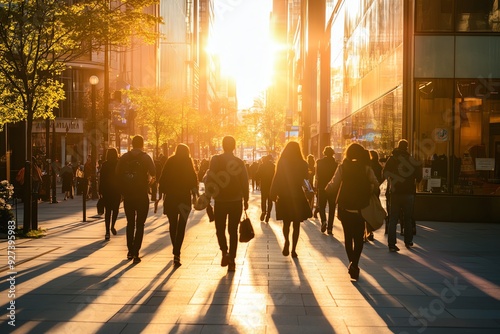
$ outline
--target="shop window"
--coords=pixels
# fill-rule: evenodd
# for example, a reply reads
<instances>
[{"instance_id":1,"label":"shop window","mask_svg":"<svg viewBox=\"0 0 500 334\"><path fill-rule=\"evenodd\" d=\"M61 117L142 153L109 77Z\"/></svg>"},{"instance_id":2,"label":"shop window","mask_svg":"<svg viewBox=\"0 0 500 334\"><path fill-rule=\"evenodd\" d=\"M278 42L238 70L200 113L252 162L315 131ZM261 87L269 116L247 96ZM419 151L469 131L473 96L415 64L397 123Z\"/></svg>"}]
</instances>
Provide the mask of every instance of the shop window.
<instances>
[{"instance_id":1,"label":"shop window","mask_svg":"<svg viewBox=\"0 0 500 334\"><path fill-rule=\"evenodd\" d=\"M442 80L433 80L417 81L416 86L416 132L418 135L414 144L415 152L415 158L423 163L423 180L417 189L422 192L450 193L451 176L450 169L454 162L452 150L452 135L453 119L452 115L453 99L453 80Z\"/></svg>"},{"instance_id":2,"label":"shop window","mask_svg":"<svg viewBox=\"0 0 500 334\"><path fill-rule=\"evenodd\" d=\"M498 0L456 0L456 30L461 32L474 31L500 31L500 21Z\"/></svg>"},{"instance_id":3,"label":"shop window","mask_svg":"<svg viewBox=\"0 0 500 334\"><path fill-rule=\"evenodd\" d=\"M416 0L416 31L421 32L444 31L453 31L452 21L453 5L453 0Z\"/></svg>"}]
</instances>

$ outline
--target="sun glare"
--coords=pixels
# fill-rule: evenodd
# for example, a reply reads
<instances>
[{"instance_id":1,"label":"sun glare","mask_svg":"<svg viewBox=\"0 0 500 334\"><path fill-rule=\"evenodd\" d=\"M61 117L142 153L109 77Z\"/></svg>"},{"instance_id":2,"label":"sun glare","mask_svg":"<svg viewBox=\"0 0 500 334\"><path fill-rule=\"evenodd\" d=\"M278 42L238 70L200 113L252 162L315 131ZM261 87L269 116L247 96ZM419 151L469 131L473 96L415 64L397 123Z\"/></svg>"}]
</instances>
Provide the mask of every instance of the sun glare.
<instances>
[{"instance_id":1,"label":"sun glare","mask_svg":"<svg viewBox=\"0 0 500 334\"><path fill-rule=\"evenodd\" d=\"M272 72L272 55L269 28L269 17L271 9L271 0L234 1L222 0L215 0L215 20L214 33L210 42L209 50L220 57L222 74L236 79L239 108L243 109L251 107L254 99L269 85Z\"/></svg>"}]
</instances>

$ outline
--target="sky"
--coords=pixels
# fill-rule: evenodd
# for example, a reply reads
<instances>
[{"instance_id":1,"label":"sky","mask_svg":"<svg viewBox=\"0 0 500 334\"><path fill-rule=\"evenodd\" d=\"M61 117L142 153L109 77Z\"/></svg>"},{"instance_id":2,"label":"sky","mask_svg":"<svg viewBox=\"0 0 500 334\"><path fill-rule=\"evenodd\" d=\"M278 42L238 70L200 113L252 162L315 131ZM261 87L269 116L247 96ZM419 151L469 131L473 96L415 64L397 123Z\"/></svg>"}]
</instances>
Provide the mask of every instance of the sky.
<instances>
[{"instance_id":1,"label":"sky","mask_svg":"<svg viewBox=\"0 0 500 334\"><path fill-rule=\"evenodd\" d=\"M215 12L215 21L213 39L210 45L210 51L219 55L221 62L222 74L231 76L236 79L239 109L245 109L253 106L253 101L269 84L271 73L271 46L269 34L269 17L272 7L272 0L215 0L214 6Z\"/></svg>"}]
</instances>

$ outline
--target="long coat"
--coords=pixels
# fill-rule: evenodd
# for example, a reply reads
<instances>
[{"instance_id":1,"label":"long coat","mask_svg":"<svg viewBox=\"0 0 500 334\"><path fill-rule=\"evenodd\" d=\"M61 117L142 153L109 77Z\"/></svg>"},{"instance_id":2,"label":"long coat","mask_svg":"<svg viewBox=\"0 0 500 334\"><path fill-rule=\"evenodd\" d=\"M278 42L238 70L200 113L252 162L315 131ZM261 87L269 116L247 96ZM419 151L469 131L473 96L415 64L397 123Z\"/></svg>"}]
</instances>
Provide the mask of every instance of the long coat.
<instances>
[{"instance_id":1,"label":"long coat","mask_svg":"<svg viewBox=\"0 0 500 334\"><path fill-rule=\"evenodd\" d=\"M292 162L284 160L280 160L271 186L271 198L276 201L276 219L286 221L302 221L308 218L312 217L312 212L305 195L302 187L304 180L308 178L308 166L306 162L301 160Z\"/></svg>"}]
</instances>

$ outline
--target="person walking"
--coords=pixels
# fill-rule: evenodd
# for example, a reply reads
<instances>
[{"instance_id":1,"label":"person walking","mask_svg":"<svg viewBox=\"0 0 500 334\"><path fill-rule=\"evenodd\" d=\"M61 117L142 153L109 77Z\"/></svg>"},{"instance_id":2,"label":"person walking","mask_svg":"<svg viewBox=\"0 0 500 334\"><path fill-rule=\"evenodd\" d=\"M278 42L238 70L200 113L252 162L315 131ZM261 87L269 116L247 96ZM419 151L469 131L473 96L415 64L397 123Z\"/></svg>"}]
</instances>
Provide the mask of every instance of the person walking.
<instances>
[{"instance_id":1,"label":"person walking","mask_svg":"<svg viewBox=\"0 0 500 334\"><path fill-rule=\"evenodd\" d=\"M102 164L99 176L98 192L104 203L105 213L105 240L110 240L110 232L114 235L118 235L115 226L117 219L121 199L121 195L118 186L118 181L115 173L118 160L118 152L116 148L108 148L106 152L105 160Z\"/></svg>"},{"instance_id":2,"label":"person walking","mask_svg":"<svg viewBox=\"0 0 500 334\"><path fill-rule=\"evenodd\" d=\"M413 230L412 226L414 203L416 191L416 184L422 180L422 174L421 163L414 159L408 151L408 140L401 139L384 166L383 171L383 175L388 181L388 188L387 192L390 194L388 240L389 251L396 252L400 250L396 244L396 226L401 213L403 214L404 236L405 247L409 248L413 246Z\"/></svg>"},{"instance_id":3,"label":"person walking","mask_svg":"<svg viewBox=\"0 0 500 334\"><path fill-rule=\"evenodd\" d=\"M379 160L379 156L378 152L374 150L369 150L370 160L370 165L379 184L379 188L374 190L377 197L380 196L380 186L384 180L382 172L383 168ZM374 234L371 225L365 222L365 230L364 241L366 242L374 240Z\"/></svg>"},{"instance_id":4,"label":"person walking","mask_svg":"<svg viewBox=\"0 0 500 334\"><path fill-rule=\"evenodd\" d=\"M127 222L126 235L127 233L127 246L128 250L127 259L133 259L134 263L140 263L139 251L141 247L144 233L144 226L147 218L149 207L149 198L148 194L149 184L149 177L154 180L156 173L154 162L150 156L143 151L144 141L143 136L137 135L132 138L132 150L122 155L118 161L116 169L118 180L123 198L123 204Z\"/></svg>"},{"instance_id":5,"label":"person walking","mask_svg":"<svg viewBox=\"0 0 500 334\"><path fill-rule=\"evenodd\" d=\"M360 210L368 206L370 195L377 189L379 185L373 171L369 166L369 153L360 144L352 143L347 148L345 152L345 157L341 165L337 169L333 178L327 186L327 191L337 199L338 209L338 216L343 226L345 242L345 249L349 261L348 272L352 280L357 280L359 276L359 261L364 244L363 239L365 228L365 219L360 215Z\"/></svg>"},{"instance_id":6,"label":"person walking","mask_svg":"<svg viewBox=\"0 0 500 334\"><path fill-rule=\"evenodd\" d=\"M238 226L242 215L242 211L248 209L249 193L249 181L247 171L244 162L232 154L236 147L236 142L233 136L225 136L222 141L223 150L222 154L216 155L211 158L205 186L205 193L214 198L214 213L217 237L219 246L222 253L221 266L228 266L228 271L235 271L235 260L237 252L238 238ZM229 249L227 244L226 229L226 223L229 236Z\"/></svg>"},{"instance_id":7,"label":"person walking","mask_svg":"<svg viewBox=\"0 0 500 334\"><path fill-rule=\"evenodd\" d=\"M300 230L300 223L306 219L312 217L312 212L304 192L303 188L304 179L308 179L308 165L303 157L301 149L298 142L291 141L286 144L277 163L276 172L271 186L270 195L272 200L276 202L276 220L283 220L283 227L284 245L282 253L285 257L290 254L290 244L289 239L290 227L293 221L292 246L291 256L295 258L298 256L296 249L299 238Z\"/></svg>"},{"instance_id":8,"label":"person walking","mask_svg":"<svg viewBox=\"0 0 500 334\"><path fill-rule=\"evenodd\" d=\"M62 180L62 191L65 195L64 198L65 202L68 198L73 198L72 194L73 180L73 170L70 161L66 161L65 165L60 171L59 175Z\"/></svg>"},{"instance_id":9,"label":"person walking","mask_svg":"<svg viewBox=\"0 0 500 334\"><path fill-rule=\"evenodd\" d=\"M271 212L273 206L273 202L270 197L270 190L272 182L275 172L275 166L272 155L268 155L263 157L262 158L262 163L259 167L256 173L257 177L260 181L261 201L261 213L260 220L268 223L270 218Z\"/></svg>"},{"instance_id":10,"label":"person walking","mask_svg":"<svg viewBox=\"0 0 500 334\"><path fill-rule=\"evenodd\" d=\"M163 213L166 214L169 222L169 232L173 250L174 262L174 266L178 267L181 266L180 256L188 217L191 211L192 201L192 197L198 196L198 182L197 177L192 159L190 155L190 150L188 146L184 144L179 144L176 148L174 155L168 158L163 168L158 182L160 194L163 194Z\"/></svg>"},{"instance_id":11,"label":"person walking","mask_svg":"<svg viewBox=\"0 0 500 334\"><path fill-rule=\"evenodd\" d=\"M332 178L338 166L338 164L334 157L335 151L331 146L326 146L323 151L324 157L316 161L316 184L318 200L319 213L321 220L321 231L323 234L326 230L329 235L333 235L333 225L335 214L335 207L336 209L335 199L332 195L326 192L325 187ZM326 207L328 203L328 220L326 213Z\"/></svg>"}]
</instances>

